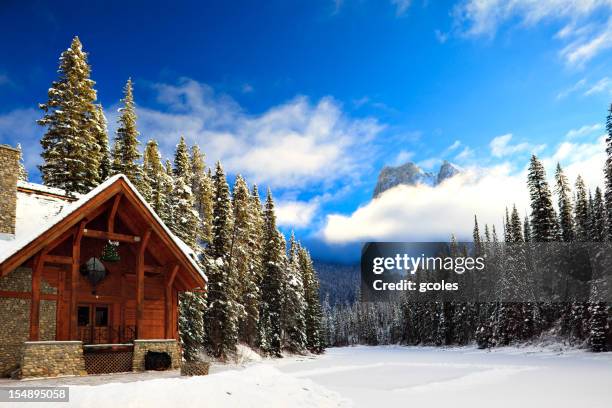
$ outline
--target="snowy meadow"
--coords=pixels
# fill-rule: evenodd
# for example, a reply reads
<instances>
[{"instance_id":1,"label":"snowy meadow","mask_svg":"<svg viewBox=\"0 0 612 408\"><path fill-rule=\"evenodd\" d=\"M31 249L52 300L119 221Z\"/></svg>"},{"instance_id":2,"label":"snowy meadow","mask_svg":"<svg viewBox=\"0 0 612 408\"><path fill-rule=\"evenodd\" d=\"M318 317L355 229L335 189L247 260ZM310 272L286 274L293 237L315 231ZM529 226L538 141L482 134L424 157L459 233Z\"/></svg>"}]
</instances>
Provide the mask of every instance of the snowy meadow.
<instances>
[{"instance_id":1,"label":"snowy meadow","mask_svg":"<svg viewBox=\"0 0 612 408\"><path fill-rule=\"evenodd\" d=\"M297 356L256 361L244 366L215 366L210 376L189 378L169 377L132 381L129 376L99 377L100 385L70 385L70 407L110 406L139 407L157 407L178 406L185 407L345 407L400 406L445 407L577 407L600 408L609 407L612 400L612 354L596 354L554 346L543 348L522 348L504 347L485 351L470 347L445 348L389 346L329 348L323 356ZM54 385L79 383L79 379L52 380ZM41 382L30 382L34 385L45 385ZM67 404L48 405L61 407Z\"/></svg>"}]
</instances>

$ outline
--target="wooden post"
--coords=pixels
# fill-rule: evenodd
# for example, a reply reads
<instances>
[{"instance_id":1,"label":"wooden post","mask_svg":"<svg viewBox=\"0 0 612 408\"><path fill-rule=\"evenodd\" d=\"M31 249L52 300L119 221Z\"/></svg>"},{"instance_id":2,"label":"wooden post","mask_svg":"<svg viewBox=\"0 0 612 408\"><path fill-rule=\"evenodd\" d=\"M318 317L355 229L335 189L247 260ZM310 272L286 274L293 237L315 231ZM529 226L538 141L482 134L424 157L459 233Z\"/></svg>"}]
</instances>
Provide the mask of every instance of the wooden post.
<instances>
[{"instance_id":1,"label":"wooden post","mask_svg":"<svg viewBox=\"0 0 612 408\"><path fill-rule=\"evenodd\" d=\"M83 220L79 225L77 230L73 237L72 252L71 279L70 310L70 340L78 340L77 325L77 297L79 276L80 260L81 239L82 239L84 228L87 221Z\"/></svg>"},{"instance_id":2,"label":"wooden post","mask_svg":"<svg viewBox=\"0 0 612 408\"><path fill-rule=\"evenodd\" d=\"M56 305L56 340L65 340L65 332L63 329L63 322L62 313L64 309L63 307L63 303L65 288L65 283L66 275L64 267L58 268L58 287Z\"/></svg>"},{"instance_id":3,"label":"wooden post","mask_svg":"<svg viewBox=\"0 0 612 408\"><path fill-rule=\"evenodd\" d=\"M29 341L39 341L39 327L40 305L40 292L42 269L44 262L43 258L44 254L40 252L36 257L33 264L32 275L30 318L29 337Z\"/></svg>"},{"instance_id":4,"label":"wooden post","mask_svg":"<svg viewBox=\"0 0 612 408\"><path fill-rule=\"evenodd\" d=\"M118 193L115 197L113 203L110 214L108 220L107 231L110 233L114 233L115 219L120 201L122 197L122 193Z\"/></svg>"},{"instance_id":5,"label":"wooden post","mask_svg":"<svg viewBox=\"0 0 612 408\"><path fill-rule=\"evenodd\" d=\"M137 300L136 327L136 334L137 338L140 338L144 314L144 266L145 262L144 258L146 247L151 235L151 228L145 232L145 233L140 245L138 253L137 262Z\"/></svg>"},{"instance_id":6,"label":"wooden post","mask_svg":"<svg viewBox=\"0 0 612 408\"><path fill-rule=\"evenodd\" d=\"M165 338L167 339L174 338L173 327L173 317L172 312L173 294L172 289L174 280L180 266L176 265L169 272L166 280L165 291Z\"/></svg>"}]
</instances>

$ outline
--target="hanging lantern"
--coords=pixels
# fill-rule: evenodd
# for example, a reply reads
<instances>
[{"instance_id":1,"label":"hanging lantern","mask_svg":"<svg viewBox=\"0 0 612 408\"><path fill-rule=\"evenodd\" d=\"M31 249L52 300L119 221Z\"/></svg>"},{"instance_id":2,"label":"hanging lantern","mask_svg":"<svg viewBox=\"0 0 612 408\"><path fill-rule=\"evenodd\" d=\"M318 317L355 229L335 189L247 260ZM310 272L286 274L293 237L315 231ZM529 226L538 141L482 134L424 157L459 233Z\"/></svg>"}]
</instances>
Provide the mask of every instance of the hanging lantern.
<instances>
[{"instance_id":1,"label":"hanging lantern","mask_svg":"<svg viewBox=\"0 0 612 408\"><path fill-rule=\"evenodd\" d=\"M86 263L81 266L81 274L84 275L91 284L93 288L92 294L95 294L95 289L98 284L106 277L107 271L104 265L100 259L92 257Z\"/></svg>"},{"instance_id":2,"label":"hanging lantern","mask_svg":"<svg viewBox=\"0 0 612 408\"><path fill-rule=\"evenodd\" d=\"M105 245L102 250L101 259L106 262L116 262L120 261L120 256L118 252L119 241L108 241Z\"/></svg>"}]
</instances>

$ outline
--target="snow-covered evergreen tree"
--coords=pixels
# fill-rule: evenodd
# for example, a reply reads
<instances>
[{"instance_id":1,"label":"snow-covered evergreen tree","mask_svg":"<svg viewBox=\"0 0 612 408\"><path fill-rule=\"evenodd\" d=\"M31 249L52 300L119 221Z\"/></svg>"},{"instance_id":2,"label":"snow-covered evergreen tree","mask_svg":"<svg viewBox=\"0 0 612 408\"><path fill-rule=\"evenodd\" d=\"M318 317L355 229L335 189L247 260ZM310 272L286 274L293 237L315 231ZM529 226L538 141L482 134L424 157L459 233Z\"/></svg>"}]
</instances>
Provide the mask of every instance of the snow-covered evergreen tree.
<instances>
[{"instance_id":1,"label":"snow-covered evergreen tree","mask_svg":"<svg viewBox=\"0 0 612 408\"><path fill-rule=\"evenodd\" d=\"M264 341L268 349L263 351L265 351L272 355L280 356L282 345L281 317L282 309L283 263L282 257L283 253L279 250L281 245L280 240L280 235L276 226L276 219L274 207L274 202L269 188L268 190L263 216L264 221L262 239L262 273L260 314L269 320L269 325L263 334L268 338ZM263 349L263 343L259 345ZM261 324L266 324L264 320Z\"/></svg>"},{"instance_id":2,"label":"snow-covered evergreen tree","mask_svg":"<svg viewBox=\"0 0 612 408\"><path fill-rule=\"evenodd\" d=\"M184 358L188 361L192 361L197 360L204 343L204 313L206 309L206 302L204 297L201 293L193 292L184 292L180 294L179 313L179 328L181 344Z\"/></svg>"},{"instance_id":3,"label":"snow-covered evergreen tree","mask_svg":"<svg viewBox=\"0 0 612 408\"><path fill-rule=\"evenodd\" d=\"M546 174L543 166L536 156L532 155L529 169L528 180L528 184L531 200L531 219L532 237L535 242L548 242L555 241L558 236L558 226L557 219L552 202L552 196L546 178Z\"/></svg>"},{"instance_id":4,"label":"snow-covered evergreen tree","mask_svg":"<svg viewBox=\"0 0 612 408\"><path fill-rule=\"evenodd\" d=\"M587 188L582 177L579 174L576 180L575 214L576 236L578 241L586 242L589 241L589 233L590 229L589 222L589 209Z\"/></svg>"},{"instance_id":5,"label":"snow-covered evergreen tree","mask_svg":"<svg viewBox=\"0 0 612 408\"><path fill-rule=\"evenodd\" d=\"M213 194L212 181L206 170L204 155L200 150L198 146L194 145L191 149L190 161L192 177L191 180L191 186L194 197L195 208L200 217L201 223L199 228L198 239L203 242L210 243L212 235L212 219L213 205L212 200Z\"/></svg>"},{"instance_id":6,"label":"snow-covered evergreen tree","mask_svg":"<svg viewBox=\"0 0 612 408\"><path fill-rule=\"evenodd\" d=\"M164 210L165 190L164 183L168 181L163 164L162 163L157 141L152 139L147 142L143 156L143 172L144 182L148 187L148 195L142 192L145 197L156 212L160 217Z\"/></svg>"},{"instance_id":7,"label":"snow-covered evergreen tree","mask_svg":"<svg viewBox=\"0 0 612 408\"><path fill-rule=\"evenodd\" d=\"M190 185L191 175L191 169L189 165L189 158L187 149L182 138L177 146L174 159L174 184L173 193L170 197L170 201L172 209L173 224L173 230L177 236L197 252L199 252L199 248L197 240L197 235L199 223L199 216L194 207L194 200Z\"/></svg>"},{"instance_id":8,"label":"snow-covered evergreen tree","mask_svg":"<svg viewBox=\"0 0 612 408\"><path fill-rule=\"evenodd\" d=\"M237 278L229 262L228 256L231 252L233 219L229 188L222 166L217 162L213 179L214 194L213 207L212 241L207 250L208 266L208 307L205 322L207 333L207 345L211 354L217 357L225 358L235 349L238 339L239 306L238 301L238 285Z\"/></svg>"},{"instance_id":9,"label":"snow-covered evergreen tree","mask_svg":"<svg viewBox=\"0 0 612 408\"><path fill-rule=\"evenodd\" d=\"M106 117L105 117L102 106L98 103L94 112L94 132L99 148L100 155L99 162L98 174L100 182L104 181L111 175L111 164L109 146L109 141L107 123Z\"/></svg>"},{"instance_id":10,"label":"snow-covered evergreen tree","mask_svg":"<svg viewBox=\"0 0 612 408\"><path fill-rule=\"evenodd\" d=\"M567 242L572 242L575 238L575 233L573 213L573 208L571 200L571 191L569 182L562 169L559 163L557 165L555 174L556 186L555 191L558 197L559 219L559 223L562 241Z\"/></svg>"},{"instance_id":11,"label":"snow-covered evergreen tree","mask_svg":"<svg viewBox=\"0 0 612 408\"><path fill-rule=\"evenodd\" d=\"M611 103L606 120L606 154L607 156L604 169L605 181L605 205L606 211L609 217L612 218L612 105ZM612 241L612 221L608 219L607 232L607 241Z\"/></svg>"},{"instance_id":12,"label":"snow-covered evergreen tree","mask_svg":"<svg viewBox=\"0 0 612 408\"><path fill-rule=\"evenodd\" d=\"M605 204L600 187L596 187L592 209L590 212L590 240L593 242L604 242L606 239L606 222L607 224Z\"/></svg>"},{"instance_id":13,"label":"snow-covered evergreen tree","mask_svg":"<svg viewBox=\"0 0 612 408\"><path fill-rule=\"evenodd\" d=\"M305 321L306 305L303 281L300 269L297 244L293 232L290 237L289 248L289 254L288 258L284 260L286 263L284 280L282 288L282 314L281 327L283 334L283 348L293 352L302 352L306 347L306 332ZM280 239L280 250L284 251L285 243L284 239Z\"/></svg>"},{"instance_id":14,"label":"snow-covered evergreen tree","mask_svg":"<svg viewBox=\"0 0 612 408\"><path fill-rule=\"evenodd\" d=\"M37 122L47 129L41 140L43 163L40 167L43 181L46 185L63 189L69 192L86 193L100 183L100 150L96 134L96 92L94 88L95 82L90 79L91 69L87 61L87 56L78 37L74 37L70 47L60 55L59 79L54 81L48 92L48 102L39 105L44 112L44 117Z\"/></svg>"},{"instance_id":15,"label":"snow-covered evergreen tree","mask_svg":"<svg viewBox=\"0 0 612 408\"><path fill-rule=\"evenodd\" d=\"M136 123L137 119L133 94L133 83L129 78L124 88L123 107L119 108L120 116L118 122L119 126L116 132L115 141L115 145L113 149L112 166L112 171L115 175L120 173L126 175L139 190L143 181L142 169L139 163L141 156L139 149L139 134Z\"/></svg>"},{"instance_id":16,"label":"snow-covered evergreen tree","mask_svg":"<svg viewBox=\"0 0 612 408\"><path fill-rule=\"evenodd\" d=\"M322 334L322 313L319 294L319 282L309 252L304 248L298 248L298 254L301 273L304 286L306 305L306 326L307 348L312 352L319 353L324 350L324 340Z\"/></svg>"}]
</instances>

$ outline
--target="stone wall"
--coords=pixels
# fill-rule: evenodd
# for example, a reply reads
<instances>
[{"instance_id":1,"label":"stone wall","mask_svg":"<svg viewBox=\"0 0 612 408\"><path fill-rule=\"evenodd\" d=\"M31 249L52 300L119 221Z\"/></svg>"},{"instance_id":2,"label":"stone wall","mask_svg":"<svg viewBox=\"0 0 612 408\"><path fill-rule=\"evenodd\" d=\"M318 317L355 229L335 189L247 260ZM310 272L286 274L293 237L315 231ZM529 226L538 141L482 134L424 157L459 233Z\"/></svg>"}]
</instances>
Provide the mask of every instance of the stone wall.
<instances>
[{"instance_id":1,"label":"stone wall","mask_svg":"<svg viewBox=\"0 0 612 408\"><path fill-rule=\"evenodd\" d=\"M87 375L83 353L82 342L78 341L41 341L37 342L24 342L23 351L21 362L21 378L38 377L50 377L74 375Z\"/></svg>"},{"instance_id":2,"label":"stone wall","mask_svg":"<svg viewBox=\"0 0 612 408\"><path fill-rule=\"evenodd\" d=\"M171 356L171 369L178 369L181 364L181 356L179 344L175 339L160 339L158 340L134 340L133 365L133 371L145 371L145 355L147 351L166 352Z\"/></svg>"},{"instance_id":3,"label":"stone wall","mask_svg":"<svg viewBox=\"0 0 612 408\"><path fill-rule=\"evenodd\" d=\"M27 298L12 298L0 297L0 321L2 325L0 329L0 377L8 375L17 368L21 360L21 354L23 342L28 340L29 334L30 306L31 300ZM20 267L0 279L0 291L22 292L30 296L31 291L31 268ZM56 330L56 300L41 300L39 328L41 340L55 340ZM41 292L54 294L58 291L42 279L41 286Z\"/></svg>"},{"instance_id":4,"label":"stone wall","mask_svg":"<svg viewBox=\"0 0 612 408\"><path fill-rule=\"evenodd\" d=\"M1 235L15 235L16 212L17 180L19 173L19 162L20 152L17 150L5 145L0 145L0 235L0 239L5 238Z\"/></svg>"}]
</instances>

